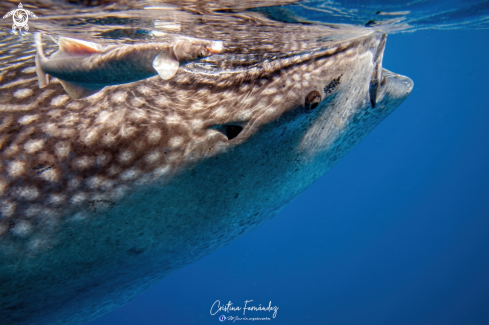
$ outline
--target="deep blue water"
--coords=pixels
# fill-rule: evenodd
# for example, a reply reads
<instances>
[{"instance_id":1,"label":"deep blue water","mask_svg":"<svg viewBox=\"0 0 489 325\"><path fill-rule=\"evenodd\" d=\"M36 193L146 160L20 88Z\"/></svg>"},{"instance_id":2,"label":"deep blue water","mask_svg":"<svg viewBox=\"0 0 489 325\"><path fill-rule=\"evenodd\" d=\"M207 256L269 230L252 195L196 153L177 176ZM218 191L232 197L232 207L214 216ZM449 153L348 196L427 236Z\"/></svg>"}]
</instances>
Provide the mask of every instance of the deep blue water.
<instances>
[{"instance_id":1,"label":"deep blue water","mask_svg":"<svg viewBox=\"0 0 489 325\"><path fill-rule=\"evenodd\" d=\"M215 300L241 306L247 299L266 306L269 301L279 308L277 317L264 324L489 324L489 153L489 30L465 30L429 31L389 35L383 67L414 79L415 88L407 100L331 170L265 225L198 262L176 272L122 308L95 321L91 325L219 324L218 315L210 316L210 309ZM271 313L258 312L250 315L271 317Z\"/></svg>"}]
</instances>

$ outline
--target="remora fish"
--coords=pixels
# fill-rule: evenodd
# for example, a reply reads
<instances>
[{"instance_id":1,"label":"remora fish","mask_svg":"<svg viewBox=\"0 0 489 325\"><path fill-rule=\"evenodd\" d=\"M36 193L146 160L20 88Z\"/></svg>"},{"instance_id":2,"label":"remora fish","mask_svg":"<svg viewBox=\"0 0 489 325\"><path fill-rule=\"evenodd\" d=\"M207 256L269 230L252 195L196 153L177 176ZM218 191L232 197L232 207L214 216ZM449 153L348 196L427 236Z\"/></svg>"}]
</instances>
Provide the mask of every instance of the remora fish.
<instances>
[{"instance_id":1,"label":"remora fish","mask_svg":"<svg viewBox=\"0 0 489 325\"><path fill-rule=\"evenodd\" d=\"M164 80L172 78L181 64L216 53L221 53L224 45L219 41L212 41L187 38L183 38L171 43L147 43L135 45L113 45L104 47L99 44L70 38L62 37L58 40L59 50L51 55L49 59L45 57L43 52L40 33L35 33L35 41L37 54L35 59L40 88L46 87L49 83L48 74L58 78L66 91L72 98L77 99L89 96L99 91L106 86L133 82L151 77L157 74Z\"/></svg>"},{"instance_id":2,"label":"remora fish","mask_svg":"<svg viewBox=\"0 0 489 325\"><path fill-rule=\"evenodd\" d=\"M82 324L117 308L172 272L207 255L264 223L330 168L403 101L412 89L411 79L381 69L386 35L363 28L360 34L339 41L321 43L322 47L290 55L276 56L239 69L242 59L224 55L220 60L234 69L205 74L200 64L188 65L166 84L157 77L107 88L90 97L75 101L69 98L57 82L39 90L31 62L12 61L13 69L1 75L0 118L0 318L3 324ZM292 41L280 25L273 37L261 37L256 47L306 49L309 44ZM313 36L312 26L300 25L301 35Z\"/></svg>"}]
</instances>

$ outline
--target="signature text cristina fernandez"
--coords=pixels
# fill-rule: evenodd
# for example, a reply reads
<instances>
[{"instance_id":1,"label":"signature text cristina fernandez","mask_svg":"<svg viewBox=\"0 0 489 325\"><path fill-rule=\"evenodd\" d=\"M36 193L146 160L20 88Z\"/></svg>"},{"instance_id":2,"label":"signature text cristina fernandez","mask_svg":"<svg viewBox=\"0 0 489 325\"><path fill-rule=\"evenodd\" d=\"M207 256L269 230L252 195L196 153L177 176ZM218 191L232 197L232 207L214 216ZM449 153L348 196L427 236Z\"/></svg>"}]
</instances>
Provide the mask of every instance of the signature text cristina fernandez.
<instances>
[{"instance_id":1,"label":"signature text cristina fernandez","mask_svg":"<svg viewBox=\"0 0 489 325\"><path fill-rule=\"evenodd\" d=\"M258 306L251 304L254 300L245 300L244 305L242 306L234 305L230 300L226 305L221 305L220 301L216 300L211 307L210 312L211 315L215 315L219 312L225 312L227 313L237 311L243 311L243 315L245 315L246 311L262 311L273 312L273 318L275 318L277 314L279 307L277 306L272 306L270 301L268 306L262 306L260 303Z\"/></svg>"}]
</instances>

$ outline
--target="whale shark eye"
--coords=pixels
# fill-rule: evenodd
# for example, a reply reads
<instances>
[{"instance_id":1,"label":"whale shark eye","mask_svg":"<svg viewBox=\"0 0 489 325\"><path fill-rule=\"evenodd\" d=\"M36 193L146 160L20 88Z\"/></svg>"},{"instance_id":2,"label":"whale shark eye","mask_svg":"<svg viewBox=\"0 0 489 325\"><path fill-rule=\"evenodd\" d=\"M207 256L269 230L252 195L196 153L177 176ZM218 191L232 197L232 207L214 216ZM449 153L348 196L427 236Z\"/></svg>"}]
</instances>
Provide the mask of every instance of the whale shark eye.
<instances>
[{"instance_id":1,"label":"whale shark eye","mask_svg":"<svg viewBox=\"0 0 489 325\"><path fill-rule=\"evenodd\" d=\"M321 100L321 97L319 92L314 90L314 91L309 92L306 97L304 106L305 108L305 112L308 113L312 112L319 104Z\"/></svg>"}]
</instances>

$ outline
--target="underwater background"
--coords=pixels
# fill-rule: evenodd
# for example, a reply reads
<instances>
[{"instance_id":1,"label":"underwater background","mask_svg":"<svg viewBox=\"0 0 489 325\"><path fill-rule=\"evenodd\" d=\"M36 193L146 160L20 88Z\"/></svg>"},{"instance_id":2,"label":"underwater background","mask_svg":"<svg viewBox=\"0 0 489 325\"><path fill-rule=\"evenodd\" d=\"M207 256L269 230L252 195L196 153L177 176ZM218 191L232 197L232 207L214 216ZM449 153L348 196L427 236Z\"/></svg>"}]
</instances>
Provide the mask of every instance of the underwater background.
<instances>
[{"instance_id":1,"label":"underwater background","mask_svg":"<svg viewBox=\"0 0 489 325\"><path fill-rule=\"evenodd\" d=\"M256 230L197 262L174 273L123 307L89 324L94 325L219 324L218 315L241 315L233 312L210 315L211 306L217 300L242 306L246 299L267 306L270 301L279 308L276 319L266 312L251 314L271 317L270 323L284 324L489 324L489 80L489 30L459 27L455 30L421 30L389 35L383 62L385 68L410 77L414 82L414 90L407 100L334 167L271 220Z\"/></svg>"},{"instance_id":2,"label":"underwater background","mask_svg":"<svg viewBox=\"0 0 489 325\"><path fill-rule=\"evenodd\" d=\"M304 21L379 26L389 33L382 66L414 80L414 88L407 100L333 168L267 223L210 255L173 273L121 308L88 324L93 325L220 324L219 316L237 316L237 312L210 314L211 306L217 301L242 306L245 300L253 300L254 305L279 307L276 317L266 312L256 312L249 315L271 318L270 323L282 324L489 324L489 105L489 1L413 1L405 3L378 1L307 1L282 7L256 8L273 19L297 23ZM132 35L146 36L142 28ZM84 26L61 26L68 30Z\"/></svg>"}]
</instances>

